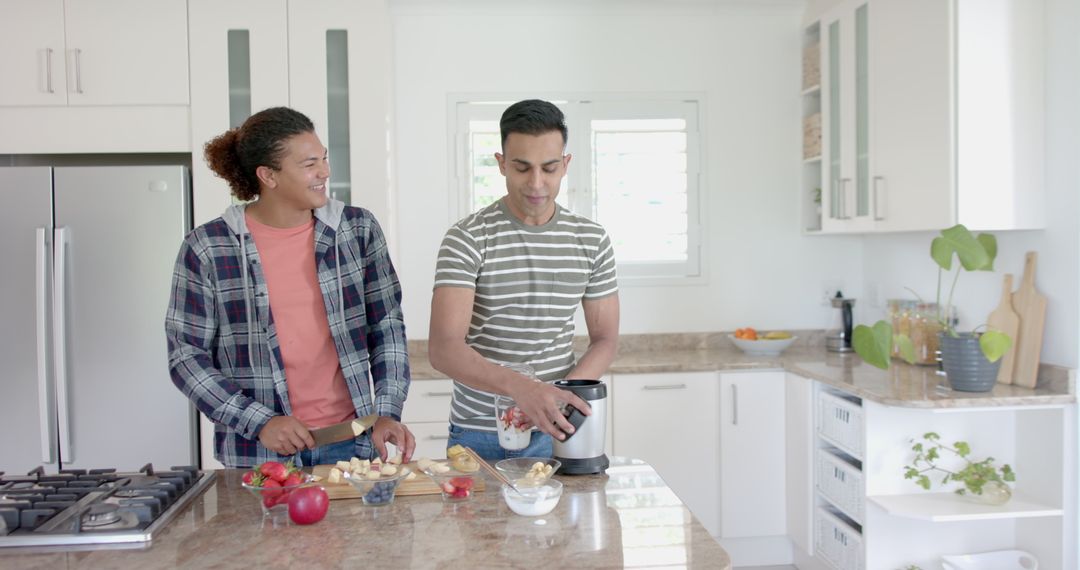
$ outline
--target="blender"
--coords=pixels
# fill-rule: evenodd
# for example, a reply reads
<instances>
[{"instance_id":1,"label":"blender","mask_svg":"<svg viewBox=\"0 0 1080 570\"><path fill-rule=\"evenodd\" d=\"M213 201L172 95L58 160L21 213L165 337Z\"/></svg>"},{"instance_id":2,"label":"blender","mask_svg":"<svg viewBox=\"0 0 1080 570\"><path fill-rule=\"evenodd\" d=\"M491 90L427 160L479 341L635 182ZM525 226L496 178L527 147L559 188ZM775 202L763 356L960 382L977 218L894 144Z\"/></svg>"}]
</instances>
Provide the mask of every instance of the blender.
<instances>
[{"instance_id":1,"label":"blender","mask_svg":"<svg viewBox=\"0 0 1080 570\"><path fill-rule=\"evenodd\" d=\"M839 321L836 327L826 333L826 347L828 351L845 353L853 351L852 343L852 329L853 325L852 308L855 302L855 298L845 298L839 290L831 300L832 307L840 310Z\"/></svg>"},{"instance_id":2,"label":"blender","mask_svg":"<svg viewBox=\"0 0 1080 570\"><path fill-rule=\"evenodd\" d=\"M553 382L554 386L571 392L587 402L591 410L591 415L586 416L572 406L566 406L564 413L567 419L576 429L562 441L553 438L553 457L561 462L560 474L594 474L604 472L610 464L604 452L606 421L606 402L607 394L606 385L600 380L567 379Z\"/></svg>"}]
</instances>

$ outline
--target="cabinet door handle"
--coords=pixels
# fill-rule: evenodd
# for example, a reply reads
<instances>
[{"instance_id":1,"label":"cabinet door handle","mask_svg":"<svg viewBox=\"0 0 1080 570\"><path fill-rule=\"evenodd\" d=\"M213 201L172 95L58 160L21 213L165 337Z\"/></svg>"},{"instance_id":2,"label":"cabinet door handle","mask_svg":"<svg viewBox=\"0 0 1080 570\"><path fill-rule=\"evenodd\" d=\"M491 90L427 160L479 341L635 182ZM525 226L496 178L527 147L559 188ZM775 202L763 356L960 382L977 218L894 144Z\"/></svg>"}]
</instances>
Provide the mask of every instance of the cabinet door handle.
<instances>
[{"instance_id":1,"label":"cabinet door handle","mask_svg":"<svg viewBox=\"0 0 1080 570\"><path fill-rule=\"evenodd\" d=\"M437 397L441 397L452 396L452 391L447 391L443 392L426 392L425 394L426 396Z\"/></svg>"},{"instance_id":2,"label":"cabinet door handle","mask_svg":"<svg viewBox=\"0 0 1080 570\"><path fill-rule=\"evenodd\" d=\"M51 94L54 93L52 74L52 56L53 52L52 48L46 48L46 82L47 92Z\"/></svg>"},{"instance_id":3,"label":"cabinet door handle","mask_svg":"<svg viewBox=\"0 0 1080 570\"><path fill-rule=\"evenodd\" d=\"M737 385L733 384L731 385L732 399L732 425L738 425L738 400Z\"/></svg>"},{"instance_id":4,"label":"cabinet door handle","mask_svg":"<svg viewBox=\"0 0 1080 570\"><path fill-rule=\"evenodd\" d=\"M873 204L874 220L877 221L881 221L885 219L881 212L881 207L882 197L886 194L882 190L888 190L885 186L885 178L882 176L876 176L873 178L874 200Z\"/></svg>"},{"instance_id":5,"label":"cabinet door handle","mask_svg":"<svg viewBox=\"0 0 1080 570\"><path fill-rule=\"evenodd\" d=\"M642 388L645 390L673 390L686 389L687 385L685 383L681 384L659 385L646 385Z\"/></svg>"},{"instance_id":6,"label":"cabinet door handle","mask_svg":"<svg viewBox=\"0 0 1080 570\"><path fill-rule=\"evenodd\" d=\"M449 435L430 435L425 439L432 440L447 440L449 439Z\"/></svg>"},{"instance_id":7,"label":"cabinet door handle","mask_svg":"<svg viewBox=\"0 0 1080 570\"><path fill-rule=\"evenodd\" d=\"M74 49L75 61L76 87L76 92L83 95L83 91L81 79L81 49L77 48Z\"/></svg>"}]
</instances>

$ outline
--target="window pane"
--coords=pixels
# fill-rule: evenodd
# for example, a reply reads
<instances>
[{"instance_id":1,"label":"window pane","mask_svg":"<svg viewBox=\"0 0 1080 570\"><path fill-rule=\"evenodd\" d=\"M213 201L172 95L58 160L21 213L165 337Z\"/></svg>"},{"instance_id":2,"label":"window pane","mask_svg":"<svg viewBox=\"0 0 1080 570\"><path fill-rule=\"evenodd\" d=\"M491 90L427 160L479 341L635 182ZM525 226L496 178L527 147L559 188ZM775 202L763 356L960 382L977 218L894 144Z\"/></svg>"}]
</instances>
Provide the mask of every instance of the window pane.
<instances>
[{"instance_id":1,"label":"window pane","mask_svg":"<svg viewBox=\"0 0 1080 570\"><path fill-rule=\"evenodd\" d=\"M469 134L470 176L472 192L472 205L474 211L490 204L505 194L505 182L499 171L498 164L494 155L501 150L501 145L498 121L470 121Z\"/></svg>"},{"instance_id":2,"label":"window pane","mask_svg":"<svg viewBox=\"0 0 1080 570\"><path fill-rule=\"evenodd\" d=\"M684 262L688 260L688 198L686 121L682 119L650 120L592 121L593 139L593 171L597 219L610 234L619 262Z\"/></svg>"},{"instance_id":3,"label":"window pane","mask_svg":"<svg viewBox=\"0 0 1080 570\"><path fill-rule=\"evenodd\" d=\"M250 61L250 39L248 30L234 30L227 31L227 48L229 99L229 120L230 128L235 128L241 125L251 114L251 84Z\"/></svg>"}]
</instances>

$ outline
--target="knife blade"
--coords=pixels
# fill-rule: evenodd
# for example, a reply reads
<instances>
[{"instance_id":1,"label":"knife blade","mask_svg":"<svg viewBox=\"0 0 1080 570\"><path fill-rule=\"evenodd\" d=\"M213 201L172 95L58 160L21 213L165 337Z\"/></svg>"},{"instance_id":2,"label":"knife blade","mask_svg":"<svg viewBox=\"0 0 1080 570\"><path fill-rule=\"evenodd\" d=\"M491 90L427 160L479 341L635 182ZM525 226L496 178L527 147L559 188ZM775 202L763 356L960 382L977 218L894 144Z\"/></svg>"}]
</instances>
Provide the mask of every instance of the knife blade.
<instances>
[{"instance_id":1,"label":"knife blade","mask_svg":"<svg viewBox=\"0 0 1080 570\"><path fill-rule=\"evenodd\" d=\"M311 434L315 442L316 447L348 440L356 438L367 430L371 428L378 419L379 415L374 414L321 428L311 430Z\"/></svg>"}]
</instances>

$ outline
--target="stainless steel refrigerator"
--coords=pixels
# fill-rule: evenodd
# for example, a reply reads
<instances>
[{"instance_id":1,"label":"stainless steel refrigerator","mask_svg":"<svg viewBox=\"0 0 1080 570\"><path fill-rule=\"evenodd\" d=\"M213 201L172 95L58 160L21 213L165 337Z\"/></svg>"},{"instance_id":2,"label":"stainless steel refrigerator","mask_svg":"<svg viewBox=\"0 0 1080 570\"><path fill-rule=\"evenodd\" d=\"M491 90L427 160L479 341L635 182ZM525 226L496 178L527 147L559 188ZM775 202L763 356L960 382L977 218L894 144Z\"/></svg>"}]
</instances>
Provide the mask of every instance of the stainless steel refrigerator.
<instances>
[{"instance_id":1,"label":"stainless steel refrigerator","mask_svg":"<svg viewBox=\"0 0 1080 570\"><path fill-rule=\"evenodd\" d=\"M0 167L0 258L3 288L0 298L0 414L4 427L0 432L0 472L23 473L41 464L50 472L62 468L116 468L129 471L152 461L156 468L197 464L194 406L170 382L163 322L170 293L173 262L190 223L188 170L181 166L111 166L103 167Z\"/></svg>"}]
</instances>

